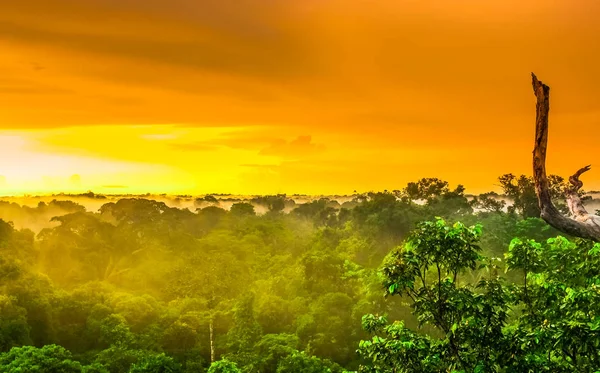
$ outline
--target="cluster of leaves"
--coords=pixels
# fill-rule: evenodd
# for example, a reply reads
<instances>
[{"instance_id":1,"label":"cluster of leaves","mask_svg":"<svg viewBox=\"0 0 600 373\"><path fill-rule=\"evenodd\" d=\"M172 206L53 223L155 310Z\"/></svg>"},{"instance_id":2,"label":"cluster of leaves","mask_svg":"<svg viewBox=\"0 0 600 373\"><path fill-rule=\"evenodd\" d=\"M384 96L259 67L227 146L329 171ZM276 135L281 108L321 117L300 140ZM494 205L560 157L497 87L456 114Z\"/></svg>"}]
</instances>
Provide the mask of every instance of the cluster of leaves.
<instances>
[{"instance_id":1,"label":"cluster of leaves","mask_svg":"<svg viewBox=\"0 0 600 373\"><path fill-rule=\"evenodd\" d=\"M600 370L600 307L600 245L577 240L572 242L563 237L549 239L544 244L531 240L513 239L504 260L482 256L479 245L481 225L468 227L460 223L450 225L441 219L422 223L401 248L390 253L383 266L382 273L387 294L406 298L419 322L420 330L413 330L400 321L389 324L385 316L366 315L363 319L363 328L376 336L360 342L359 352L367 362L359 369L364 372L593 372ZM514 275L512 279L502 276L501 268Z\"/></svg>"}]
</instances>

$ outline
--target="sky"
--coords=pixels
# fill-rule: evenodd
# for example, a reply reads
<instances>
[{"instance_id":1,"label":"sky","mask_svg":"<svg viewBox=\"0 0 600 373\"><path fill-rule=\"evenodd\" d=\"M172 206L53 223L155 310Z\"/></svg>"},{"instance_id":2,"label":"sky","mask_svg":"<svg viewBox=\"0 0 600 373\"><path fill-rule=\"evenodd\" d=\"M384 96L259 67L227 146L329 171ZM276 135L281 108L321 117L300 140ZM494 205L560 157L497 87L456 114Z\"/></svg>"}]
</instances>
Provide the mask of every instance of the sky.
<instances>
[{"instance_id":1,"label":"sky","mask_svg":"<svg viewBox=\"0 0 600 373\"><path fill-rule=\"evenodd\" d=\"M337 194L398 189L421 177L435 177L466 186L469 193L498 190L497 177L505 173L530 174L536 102L531 86L531 71L552 88L547 172L567 176L584 165L595 162L600 135L600 3L596 0L169 0L0 0L0 195L86 191L105 193L132 193ZM600 189L600 169L594 169L583 177L586 189Z\"/></svg>"}]
</instances>

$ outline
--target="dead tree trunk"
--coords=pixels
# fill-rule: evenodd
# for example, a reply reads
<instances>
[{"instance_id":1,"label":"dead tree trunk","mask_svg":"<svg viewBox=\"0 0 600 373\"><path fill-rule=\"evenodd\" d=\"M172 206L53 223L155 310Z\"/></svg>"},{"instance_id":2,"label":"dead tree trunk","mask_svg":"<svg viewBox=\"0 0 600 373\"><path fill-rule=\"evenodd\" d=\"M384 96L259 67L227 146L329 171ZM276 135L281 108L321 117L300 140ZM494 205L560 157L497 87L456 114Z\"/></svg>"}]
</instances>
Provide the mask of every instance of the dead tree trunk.
<instances>
[{"instance_id":1,"label":"dead tree trunk","mask_svg":"<svg viewBox=\"0 0 600 373\"><path fill-rule=\"evenodd\" d=\"M588 214L577 192L584 184L579 180L579 176L590 169L590 166L582 168L569 178L571 185L565 192L572 219L562 215L553 204L550 193L549 182L547 178L545 165L548 135L549 91L549 87L538 80L532 72L532 81L534 93L537 99L536 110L536 122L535 141L533 153L533 166L535 186L542 218L550 225L563 232L570 235L600 242L600 216Z\"/></svg>"},{"instance_id":2,"label":"dead tree trunk","mask_svg":"<svg viewBox=\"0 0 600 373\"><path fill-rule=\"evenodd\" d=\"M209 322L210 346L210 353L211 365L214 361L215 363L215 357L214 338L213 321L213 317L211 314L210 324Z\"/></svg>"}]
</instances>

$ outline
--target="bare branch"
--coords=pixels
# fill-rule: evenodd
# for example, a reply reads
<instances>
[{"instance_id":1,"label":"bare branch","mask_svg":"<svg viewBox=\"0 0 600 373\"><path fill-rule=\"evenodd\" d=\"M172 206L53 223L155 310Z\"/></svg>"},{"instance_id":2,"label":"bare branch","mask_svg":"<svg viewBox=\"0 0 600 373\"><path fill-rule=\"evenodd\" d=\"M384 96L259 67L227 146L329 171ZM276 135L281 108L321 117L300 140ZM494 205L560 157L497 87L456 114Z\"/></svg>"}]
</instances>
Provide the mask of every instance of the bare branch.
<instances>
[{"instance_id":1,"label":"bare branch","mask_svg":"<svg viewBox=\"0 0 600 373\"><path fill-rule=\"evenodd\" d=\"M537 99L536 108L536 123L535 140L533 154L533 161L534 181L542 218L550 225L563 232L570 235L600 242L600 217L587 213L579 196L578 192L584 184L578 179L583 173L588 171L591 167L587 166L577 171L569 180L572 185L566 192L567 202L573 218L564 217L556 208L552 202L545 164L548 138L549 87L538 80L532 72L532 82L534 93Z\"/></svg>"},{"instance_id":2,"label":"bare branch","mask_svg":"<svg viewBox=\"0 0 600 373\"><path fill-rule=\"evenodd\" d=\"M573 185L572 191L577 192L583 187L583 182L579 180L579 177L584 173L590 170L591 168L591 164L580 169L573 175L569 178L569 182Z\"/></svg>"}]
</instances>

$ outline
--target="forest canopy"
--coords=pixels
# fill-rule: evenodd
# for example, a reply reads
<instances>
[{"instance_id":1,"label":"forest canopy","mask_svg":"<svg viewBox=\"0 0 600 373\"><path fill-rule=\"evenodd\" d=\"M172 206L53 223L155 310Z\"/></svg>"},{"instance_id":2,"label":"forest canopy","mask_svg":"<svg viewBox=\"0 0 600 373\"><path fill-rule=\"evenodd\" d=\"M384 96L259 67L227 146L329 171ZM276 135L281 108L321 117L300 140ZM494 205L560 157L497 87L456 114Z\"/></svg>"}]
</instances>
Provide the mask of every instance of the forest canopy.
<instances>
[{"instance_id":1,"label":"forest canopy","mask_svg":"<svg viewBox=\"0 0 600 373\"><path fill-rule=\"evenodd\" d=\"M286 195L263 196L234 200L219 196L187 197L189 203L150 196L114 198L93 197L95 209L85 206L87 199L55 200L31 206L14 202L0 202L0 372L350 372L593 372L600 369L600 314L600 245L564 235L540 219L533 182L526 176L505 175L499 178L504 194L465 195L465 189L434 178L421 179L399 190L354 195L343 200L335 197L298 201ZM564 180L553 176L551 186L559 191ZM559 192L553 195L557 206L565 206Z\"/></svg>"}]
</instances>

